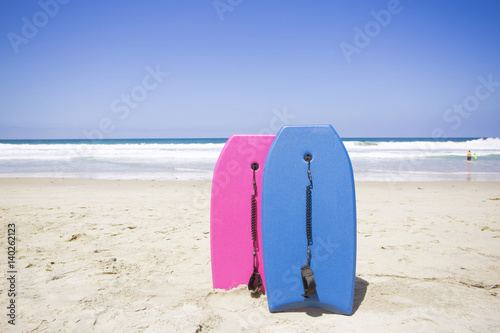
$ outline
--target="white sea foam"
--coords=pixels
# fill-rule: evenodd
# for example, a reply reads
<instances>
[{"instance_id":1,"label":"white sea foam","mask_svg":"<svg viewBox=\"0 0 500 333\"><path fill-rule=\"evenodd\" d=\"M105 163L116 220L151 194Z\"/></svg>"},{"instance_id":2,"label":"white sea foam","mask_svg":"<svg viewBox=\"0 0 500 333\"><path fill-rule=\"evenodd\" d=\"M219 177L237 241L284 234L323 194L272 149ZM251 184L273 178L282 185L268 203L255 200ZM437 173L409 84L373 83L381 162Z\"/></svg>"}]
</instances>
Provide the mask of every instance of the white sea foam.
<instances>
[{"instance_id":1,"label":"white sea foam","mask_svg":"<svg viewBox=\"0 0 500 333\"><path fill-rule=\"evenodd\" d=\"M452 156L463 157L470 150L483 157L487 156L500 154L500 138L487 138L456 142L457 141L411 141L407 142L389 141L376 142L372 141L346 141L344 143L351 157L366 158L410 158L441 157Z\"/></svg>"},{"instance_id":2,"label":"white sea foam","mask_svg":"<svg viewBox=\"0 0 500 333\"><path fill-rule=\"evenodd\" d=\"M0 143L0 177L46 177L69 178L121 179L210 180L218 157L224 145L223 143L131 143L95 144L55 143L22 144ZM487 139L438 141L427 140L411 141L401 139L375 140L346 140L344 143L351 159L356 180L468 180L469 175L474 174L477 180L500 180L500 138L488 138ZM464 161L468 150L478 155L479 159L471 164Z\"/></svg>"}]
</instances>

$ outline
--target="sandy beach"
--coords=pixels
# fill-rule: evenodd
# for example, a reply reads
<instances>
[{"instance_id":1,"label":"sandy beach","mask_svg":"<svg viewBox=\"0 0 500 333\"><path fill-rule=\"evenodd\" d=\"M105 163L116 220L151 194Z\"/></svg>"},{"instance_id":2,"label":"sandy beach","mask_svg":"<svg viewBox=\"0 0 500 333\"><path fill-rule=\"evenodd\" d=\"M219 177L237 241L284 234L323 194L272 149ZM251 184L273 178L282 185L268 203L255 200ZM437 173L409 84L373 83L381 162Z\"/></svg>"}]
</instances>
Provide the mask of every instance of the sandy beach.
<instances>
[{"instance_id":1,"label":"sandy beach","mask_svg":"<svg viewBox=\"0 0 500 333\"><path fill-rule=\"evenodd\" d=\"M0 331L42 332L47 331L90 332L306 332L347 332L492 332L500 329L500 182L357 182L358 244L355 313L350 317L313 309L304 309L282 313L268 312L266 297L252 298L245 286L231 291L212 290L210 258L210 182L128 181L37 179L0 179L2 235L0 240L3 256L0 261L2 271ZM8 323L8 289L7 236L9 223L16 226L16 309L15 326Z\"/></svg>"}]
</instances>

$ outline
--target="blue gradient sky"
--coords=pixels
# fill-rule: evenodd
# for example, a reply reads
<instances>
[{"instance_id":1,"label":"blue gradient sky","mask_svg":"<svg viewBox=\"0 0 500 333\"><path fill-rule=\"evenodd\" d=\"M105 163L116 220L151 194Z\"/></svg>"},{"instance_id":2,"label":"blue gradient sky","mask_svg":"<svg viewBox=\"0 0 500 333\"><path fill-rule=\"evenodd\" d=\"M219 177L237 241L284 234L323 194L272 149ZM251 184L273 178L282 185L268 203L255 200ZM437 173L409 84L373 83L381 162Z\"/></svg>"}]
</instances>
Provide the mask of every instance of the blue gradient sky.
<instances>
[{"instance_id":1,"label":"blue gradient sky","mask_svg":"<svg viewBox=\"0 0 500 333\"><path fill-rule=\"evenodd\" d=\"M331 123L342 137L459 137L500 136L500 1L326 1L265 1L261 0L181 1L107 1L55 0L27 1L5 0L0 3L0 139L55 138L227 137L233 133L275 132L282 124Z\"/></svg>"}]
</instances>

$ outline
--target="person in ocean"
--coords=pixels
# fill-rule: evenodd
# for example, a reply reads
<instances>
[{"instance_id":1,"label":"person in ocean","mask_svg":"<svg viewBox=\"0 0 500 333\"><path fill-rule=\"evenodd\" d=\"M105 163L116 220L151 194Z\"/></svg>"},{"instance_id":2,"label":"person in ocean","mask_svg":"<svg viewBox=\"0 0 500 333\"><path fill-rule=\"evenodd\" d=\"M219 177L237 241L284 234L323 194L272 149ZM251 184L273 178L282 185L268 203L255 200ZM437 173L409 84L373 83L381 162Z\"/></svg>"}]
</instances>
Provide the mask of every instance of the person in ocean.
<instances>
[{"instance_id":1,"label":"person in ocean","mask_svg":"<svg viewBox=\"0 0 500 333\"><path fill-rule=\"evenodd\" d=\"M474 160L478 160L476 159L478 158L475 152L473 156Z\"/></svg>"},{"instance_id":2,"label":"person in ocean","mask_svg":"<svg viewBox=\"0 0 500 333\"><path fill-rule=\"evenodd\" d=\"M470 150L469 150L467 154L467 161L471 161L471 157L472 157Z\"/></svg>"}]
</instances>

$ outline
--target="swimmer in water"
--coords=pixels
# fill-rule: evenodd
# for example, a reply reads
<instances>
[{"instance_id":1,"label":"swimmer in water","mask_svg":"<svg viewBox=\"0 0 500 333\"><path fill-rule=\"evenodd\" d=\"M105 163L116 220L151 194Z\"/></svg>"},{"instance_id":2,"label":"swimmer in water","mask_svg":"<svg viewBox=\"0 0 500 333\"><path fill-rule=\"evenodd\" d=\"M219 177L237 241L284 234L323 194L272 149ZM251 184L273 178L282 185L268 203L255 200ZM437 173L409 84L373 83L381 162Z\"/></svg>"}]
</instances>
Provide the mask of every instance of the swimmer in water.
<instances>
[{"instance_id":1,"label":"swimmer in water","mask_svg":"<svg viewBox=\"0 0 500 333\"><path fill-rule=\"evenodd\" d=\"M472 157L470 150L469 150L467 154L467 161L471 161L471 157Z\"/></svg>"}]
</instances>

